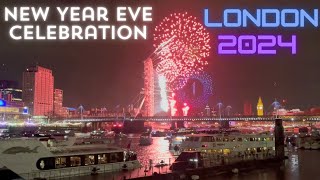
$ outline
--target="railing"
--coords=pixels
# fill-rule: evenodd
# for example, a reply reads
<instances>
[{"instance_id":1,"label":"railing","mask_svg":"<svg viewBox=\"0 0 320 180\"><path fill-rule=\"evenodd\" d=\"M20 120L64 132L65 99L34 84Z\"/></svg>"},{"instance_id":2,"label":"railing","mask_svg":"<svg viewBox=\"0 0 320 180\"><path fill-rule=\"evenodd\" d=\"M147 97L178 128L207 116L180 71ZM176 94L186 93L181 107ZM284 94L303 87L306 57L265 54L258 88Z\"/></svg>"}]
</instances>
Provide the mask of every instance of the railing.
<instances>
[{"instance_id":1,"label":"railing","mask_svg":"<svg viewBox=\"0 0 320 180\"><path fill-rule=\"evenodd\" d=\"M217 117L171 117L173 118L165 117L153 117L131 118L109 117L89 117L82 119L78 118L64 119L60 119L66 122L97 122L118 121L141 121L139 120L146 121L160 121L158 122L173 121L274 121L275 116L250 117L244 116L239 117L237 116L235 117L221 117L223 118ZM320 121L320 116L283 116L279 117L281 118L285 121L297 121L301 120L314 121Z\"/></svg>"}]
</instances>

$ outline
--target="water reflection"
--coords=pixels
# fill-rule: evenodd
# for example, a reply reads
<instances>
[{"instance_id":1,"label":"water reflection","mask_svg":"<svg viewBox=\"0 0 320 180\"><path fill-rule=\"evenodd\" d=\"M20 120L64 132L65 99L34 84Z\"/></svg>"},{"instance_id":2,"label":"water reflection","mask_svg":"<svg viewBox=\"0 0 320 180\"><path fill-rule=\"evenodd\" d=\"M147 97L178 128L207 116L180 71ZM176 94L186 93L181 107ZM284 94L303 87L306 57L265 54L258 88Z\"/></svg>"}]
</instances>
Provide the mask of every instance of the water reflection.
<instances>
[{"instance_id":1,"label":"water reflection","mask_svg":"<svg viewBox=\"0 0 320 180\"><path fill-rule=\"evenodd\" d=\"M170 152L169 151L169 141L164 139L163 137L153 137L153 144L148 146L140 146L139 143L139 136L137 135L130 135L128 140L120 142L118 142L121 147L127 147L128 143L131 142L131 150L135 151L138 155L138 160L144 165L148 165L149 163L149 159L152 159L154 163L158 163L162 160L164 160L167 164L174 162L173 158L174 158ZM172 162L169 162L169 158L170 160Z\"/></svg>"}]
</instances>

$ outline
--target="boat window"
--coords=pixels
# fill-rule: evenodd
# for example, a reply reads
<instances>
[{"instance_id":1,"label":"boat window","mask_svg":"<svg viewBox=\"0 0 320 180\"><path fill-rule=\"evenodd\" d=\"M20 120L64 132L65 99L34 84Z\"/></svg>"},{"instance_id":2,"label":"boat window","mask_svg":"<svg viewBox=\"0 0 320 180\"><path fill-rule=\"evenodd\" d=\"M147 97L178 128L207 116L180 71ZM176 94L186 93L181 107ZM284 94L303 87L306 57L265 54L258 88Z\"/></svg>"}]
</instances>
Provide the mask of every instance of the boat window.
<instances>
[{"instance_id":1,"label":"boat window","mask_svg":"<svg viewBox=\"0 0 320 180\"><path fill-rule=\"evenodd\" d=\"M107 163L107 158L106 154L100 154L102 155L98 155L98 164L103 164Z\"/></svg>"},{"instance_id":2,"label":"boat window","mask_svg":"<svg viewBox=\"0 0 320 180\"><path fill-rule=\"evenodd\" d=\"M55 159L55 167L58 168L63 168L67 166L67 165L66 161L67 163L66 157L59 157Z\"/></svg>"},{"instance_id":3,"label":"boat window","mask_svg":"<svg viewBox=\"0 0 320 180\"><path fill-rule=\"evenodd\" d=\"M254 138L250 138L250 141L254 141Z\"/></svg>"},{"instance_id":4,"label":"boat window","mask_svg":"<svg viewBox=\"0 0 320 180\"><path fill-rule=\"evenodd\" d=\"M230 142L231 140L232 142L236 141L236 138L230 138Z\"/></svg>"},{"instance_id":5,"label":"boat window","mask_svg":"<svg viewBox=\"0 0 320 180\"><path fill-rule=\"evenodd\" d=\"M43 170L54 169L55 167L55 158L51 157L47 158L43 158L39 159L36 163L36 167L41 170Z\"/></svg>"},{"instance_id":6,"label":"boat window","mask_svg":"<svg viewBox=\"0 0 320 180\"><path fill-rule=\"evenodd\" d=\"M75 167L76 166L80 166L81 164L81 158L78 156L73 156L71 157L70 158L70 166Z\"/></svg>"},{"instance_id":7,"label":"boat window","mask_svg":"<svg viewBox=\"0 0 320 180\"><path fill-rule=\"evenodd\" d=\"M94 155L86 155L85 158L85 165L91 165L95 164Z\"/></svg>"},{"instance_id":8,"label":"boat window","mask_svg":"<svg viewBox=\"0 0 320 180\"><path fill-rule=\"evenodd\" d=\"M237 141L242 141L242 138L237 138Z\"/></svg>"},{"instance_id":9,"label":"boat window","mask_svg":"<svg viewBox=\"0 0 320 180\"><path fill-rule=\"evenodd\" d=\"M222 142L222 138L218 137L216 138L216 142Z\"/></svg>"},{"instance_id":10,"label":"boat window","mask_svg":"<svg viewBox=\"0 0 320 180\"><path fill-rule=\"evenodd\" d=\"M223 140L224 142L228 142L229 140L229 138L224 138Z\"/></svg>"},{"instance_id":11,"label":"boat window","mask_svg":"<svg viewBox=\"0 0 320 180\"><path fill-rule=\"evenodd\" d=\"M207 136L201 138L201 142L210 142L211 140L211 138Z\"/></svg>"},{"instance_id":12,"label":"boat window","mask_svg":"<svg viewBox=\"0 0 320 180\"><path fill-rule=\"evenodd\" d=\"M230 149L223 149L223 154L228 155L226 154L230 154L231 150L230 152Z\"/></svg>"},{"instance_id":13,"label":"boat window","mask_svg":"<svg viewBox=\"0 0 320 180\"><path fill-rule=\"evenodd\" d=\"M123 162L125 160L124 153L122 152L118 152L118 162Z\"/></svg>"},{"instance_id":14,"label":"boat window","mask_svg":"<svg viewBox=\"0 0 320 180\"><path fill-rule=\"evenodd\" d=\"M119 161L118 160L119 158L117 153L110 153L110 163L114 163Z\"/></svg>"},{"instance_id":15,"label":"boat window","mask_svg":"<svg viewBox=\"0 0 320 180\"><path fill-rule=\"evenodd\" d=\"M211 142L215 142L215 137L211 137Z\"/></svg>"}]
</instances>

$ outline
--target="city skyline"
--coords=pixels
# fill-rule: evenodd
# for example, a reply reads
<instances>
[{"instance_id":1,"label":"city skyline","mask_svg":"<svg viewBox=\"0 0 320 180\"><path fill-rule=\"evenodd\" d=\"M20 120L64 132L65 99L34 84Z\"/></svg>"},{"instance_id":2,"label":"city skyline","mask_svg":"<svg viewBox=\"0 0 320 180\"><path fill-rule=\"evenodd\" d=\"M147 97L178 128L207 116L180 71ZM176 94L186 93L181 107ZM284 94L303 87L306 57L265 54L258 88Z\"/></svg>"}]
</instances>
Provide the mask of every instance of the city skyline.
<instances>
[{"instance_id":1,"label":"city skyline","mask_svg":"<svg viewBox=\"0 0 320 180\"><path fill-rule=\"evenodd\" d=\"M209 5L216 10L218 15L227 7L239 6L236 1L228 1L221 3L200 2L195 4L190 1L177 1L168 8L159 2L152 2L142 1L142 4L152 5L154 9L154 18L147 41L107 42L95 41L87 42L15 42L9 39L6 33L1 33L0 52L0 64L6 64L1 68L0 78L22 82L22 73L26 67L37 63L53 70L55 78L55 87L64 90L65 105L74 107L80 104L89 107L105 106L113 107L130 104L132 100L140 91L143 86L143 62L153 50L152 43L152 36L153 28L160 22L162 18L176 11L187 11L202 20L202 9ZM316 83L320 81L320 75L317 68L320 64L318 57L317 44L312 40L320 37L320 33L315 29L306 29L288 30L290 34L294 33L298 35L298 54L293 56L284 50L279 55L271 56L218 56L216 48L212 48L211 54L208 59L209 65L206 70L213 78L213 95L209 104L214 107L217 102L222 102L233 107L233 111L242 112L244 101L250 101L254 106L261 95L266 109L276 98L280 101L284 98L290 106L304 109L315 106L320 106L320 85ZM256 1L255 3L247 4L249 8L253 8L269 6L283 8L290 3L280 6L275 2ZM225 29L213 30L208 28L212 41L215 47L218 33L237 33L236 30ZM311 8L320 7L320 3L313 2L308 5L291 0L290 5L299 8ZM244 33L270 33L270 30L240 29ZM286 35L286 30L280 29L277 33ZM1 29L8 26L0 25Z\"/></svg>"}]
</instances>

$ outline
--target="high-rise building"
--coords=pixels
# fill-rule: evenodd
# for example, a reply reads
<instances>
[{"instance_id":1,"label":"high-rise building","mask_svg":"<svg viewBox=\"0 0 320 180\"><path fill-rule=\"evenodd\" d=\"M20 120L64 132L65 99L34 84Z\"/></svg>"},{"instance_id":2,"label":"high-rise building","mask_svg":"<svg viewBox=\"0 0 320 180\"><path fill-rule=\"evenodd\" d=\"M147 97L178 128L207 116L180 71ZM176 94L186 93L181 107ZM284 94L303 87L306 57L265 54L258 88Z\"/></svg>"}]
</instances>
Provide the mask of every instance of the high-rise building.
<instances>
[{"instance_id":1,"label":"high-rise building","mask_svg":"<svg viewBox=\"0 0 320 180\"><path fill-rule=\"evenodd\" d=\"M65 117L67 114L67 110L64 106L63 108L63 90L59 89L55 89L54 92L54 116L56 116Z\"/></svg>"},{"instance_id":2,"label":"high-rise building","mask_svg":"<svg viewBox=\"0 0 320 180\"><path fill-rule=\"evenodd\" d=\"M53 113L53 105L54 83L54 78L50 69L47 69L43 67L38 66L34 66L34 67L27 68L26 70L23 74L23 95L22 93L23 100L25 104L29 109L31 114L35 116L51 116Z\"/></svg>"},{"instance_id":3,"label":"high-rise building","mask_svg":"<svg viewBox=\"0 0 320 180\"><path fill-rule=\"evenodd\" d=\"M154 81L155 83L154 76L154 72L153 63L151 58L148 58L148 59L144 61L144 94L145 98L144 105L144 115L147 116L154 116L155 103L154 90Z\"/></svg>"},{"instance_id":4,"label":"high-rise building","mask_svg":"<svg viewBox=\"0 0 320 180\"><path fill-rule=\"evenodd\" d=\"M244 106L244 110L243 115L246 116L252 116L253 115L252 110L252 105L249 101L245 101Z\"/></svg>"},{"instance_id":5,"label":"high-rise building","mask_svg":"<svg viewBox=\"0 0 320 180\"><path fill-rule=\"evenodd\" d=\"M257 105L257 116L263 116L264 115L263 104L261 97L259 97Z\"/></svg>"}]
</instances>

